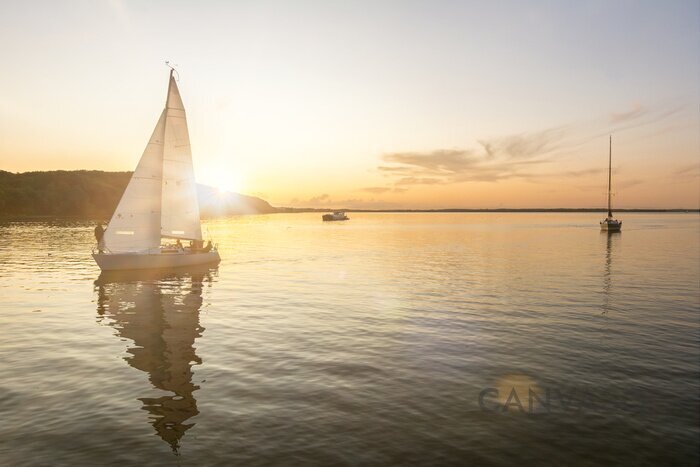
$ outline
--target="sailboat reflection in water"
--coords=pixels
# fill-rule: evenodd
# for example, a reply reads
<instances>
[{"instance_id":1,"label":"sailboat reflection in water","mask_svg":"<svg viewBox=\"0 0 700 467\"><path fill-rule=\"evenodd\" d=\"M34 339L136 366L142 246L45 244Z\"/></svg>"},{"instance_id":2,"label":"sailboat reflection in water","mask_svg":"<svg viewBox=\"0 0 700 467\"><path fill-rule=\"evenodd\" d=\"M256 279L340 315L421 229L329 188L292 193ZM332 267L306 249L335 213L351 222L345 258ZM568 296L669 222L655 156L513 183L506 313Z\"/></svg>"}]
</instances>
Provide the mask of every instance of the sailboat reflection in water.
<instances>
[{"instance_id":1,"label":"sailboat reflection in water","mask_svg":"<svg viewBox=\"0 0 700 467\"><path fill-rule=\"evenodd\" d=\"M602 308L603 309L602 314L607 314L611 307L610 298L612 291L612 268L613 246L613 242L617 242L617 236L604 234L606 233L601 231L601 236L605 237L606 244L604 272L603 278L604 284L603 290L604 298L604 302Z\"/></svg>"},{"instance_id":2,"label":"sailboat reflection in water","mask_svg":"<svg viewBox=\"0 0 700 467\"><path fill-rule=\"evenodd\" d=\"M202 288L205 283L211 284L215 270L207 268L185 273L168 272L118 272L102 273L95 283L98 294L97 314L115 329L118 336L133 341L127 350L129 355L125 358L129 365L148 374L149 382L157 389L171 393L160 397L148 397L138 398L149 413L151 422L159 436L170 445L174 452L178 453L181 438L194 424L186 421L199 414L194 393L200 387L193 383L192 366L203 362L196 352L194 344L204 331L199 322L199 312L202 305Z\"/></svg>"}]
</instances>

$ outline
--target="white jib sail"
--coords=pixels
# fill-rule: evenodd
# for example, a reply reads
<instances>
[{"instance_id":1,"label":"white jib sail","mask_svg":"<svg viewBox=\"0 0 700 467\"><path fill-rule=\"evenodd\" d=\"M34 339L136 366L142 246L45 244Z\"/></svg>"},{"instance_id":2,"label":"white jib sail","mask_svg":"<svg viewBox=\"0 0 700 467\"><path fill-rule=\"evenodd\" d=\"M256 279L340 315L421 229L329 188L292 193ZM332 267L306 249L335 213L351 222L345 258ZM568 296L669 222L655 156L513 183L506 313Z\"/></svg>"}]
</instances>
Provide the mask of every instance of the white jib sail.
<instances>
[{"instance_id":1,"label":"white jib sail","mask_svg":"<svg viewBox=\"0 0 700 467\"><path fill-rule=\"evenodd\" d=\"M164 110L159 119L151 137L122 197L108 225L104 235L105 245L109 252L115 253L124 252L140 252L159 247L161 235L161 204L163 163L162 163L166 121L166 111Z\"/></svg>"},{"instance_id":2,"label":"white jib sail","mask_svg":"<svg viewBox=\"0 0 700 467\"><path fill-rule=\"evenodd\" d=\"M165 112L165 132L163 152L163 168L161 218L161 233L163 237L200 240L202 239L198 201L185 111L175 79L171 75Z\"/></svg>"}]
</instances>

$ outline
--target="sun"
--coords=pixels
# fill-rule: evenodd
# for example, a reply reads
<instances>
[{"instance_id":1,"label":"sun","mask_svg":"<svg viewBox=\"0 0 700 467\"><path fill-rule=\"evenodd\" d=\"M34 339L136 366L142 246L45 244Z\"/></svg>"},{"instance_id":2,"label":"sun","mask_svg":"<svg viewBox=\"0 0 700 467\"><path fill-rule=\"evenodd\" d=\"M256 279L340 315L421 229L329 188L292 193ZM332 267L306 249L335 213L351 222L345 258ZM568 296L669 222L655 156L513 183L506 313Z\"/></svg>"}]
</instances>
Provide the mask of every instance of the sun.
<instances>
[{"instance_id":1,"label":"sun","mask_svg":"<svg viewBox=\"0 0 700 467\"><path fill-rule=\"evenodd\" d=\"M240 193L244 186L243 184L243 180L239 172L226 168L222 168L219 170L209 170L202 174L200 183L213 187L221 193L231 192Z\"/></svg>"},{"instance_id":2,"label":"sun","mask_svg":"<svg viewBox=\"0 0 700 467\"><path fill-rule=\"evenodd\" d=\"M240 176L232 174L222 174L222 176L217 178L214 182L213 186L218 190L223 193L228 192L232 192L239 193L242 189L242 181Z\"/></svg>"}]
</instances>

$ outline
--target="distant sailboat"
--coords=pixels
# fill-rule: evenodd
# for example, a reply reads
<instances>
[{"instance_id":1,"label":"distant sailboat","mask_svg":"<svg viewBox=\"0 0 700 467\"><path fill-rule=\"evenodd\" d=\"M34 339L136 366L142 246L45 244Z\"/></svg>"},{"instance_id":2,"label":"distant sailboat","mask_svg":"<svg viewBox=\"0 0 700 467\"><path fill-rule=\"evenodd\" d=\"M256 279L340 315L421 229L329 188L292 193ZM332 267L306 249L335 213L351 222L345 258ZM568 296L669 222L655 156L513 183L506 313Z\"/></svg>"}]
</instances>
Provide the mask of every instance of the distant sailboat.
<instances>
[{"instance_id":1,"label":"distant sailboat","mask_svg":"<svg viewBox=\"0 0 700 467\"><path fill-rule=\"evenodd\" d=\"M113 270L167 268L220 262L220 257L216 248L210 245L203 247L199 210L185 110L171 67L166 104L143 154L104 233L103 242L99 252L92 255L102 270ZM161 238L191 241L191 247L161 247Z\"/></svg>"},{"instance_id":2,"label":"distant sailboat","mask_svg":"<svg viewBox=\"0 0 700 467\"><path fill-rule=\"evenodd\" d=\"M612 192L611 189L611 137L610 135L609 152L609 161L608 194L608 214L606 218L600 222L601 230L611 232L618 232L621 230L622 222L615 219L613 217L611 201Z\"/></svg>"}]
</instances>

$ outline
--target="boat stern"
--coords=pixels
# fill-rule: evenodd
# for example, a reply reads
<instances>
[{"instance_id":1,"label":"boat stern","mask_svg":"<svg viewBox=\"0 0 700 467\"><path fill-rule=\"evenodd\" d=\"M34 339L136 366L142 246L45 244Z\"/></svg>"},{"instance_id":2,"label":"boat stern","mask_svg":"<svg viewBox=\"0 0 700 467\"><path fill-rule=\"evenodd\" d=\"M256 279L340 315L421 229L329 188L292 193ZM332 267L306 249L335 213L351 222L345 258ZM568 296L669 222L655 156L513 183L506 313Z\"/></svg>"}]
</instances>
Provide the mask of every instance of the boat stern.
<instances>
[{"instance_id":1,"label":"boat stern","mask_svg":"<svg viewBox=\"0 0 700 467\"><path fill-rule=\"evenodd\" d=\"M617 232L621 231L622 222L614 219L607 219L600 221L601 231L613 232Z\"/></svg>"},{"instance_id":2,"label":"boat stern","mask_svg":"<svg viewBox=\"0 0 700 467\"><path fill-rule=\"evenodd\" d=\"M158 269L183 268L191 266L208 264L214 266L219 264L221 260L218 250L214 249L207 252L189 253L185 252L179 253L128 253L120 254L92 253L93 258L102 271L129 270Z\"/></svg>"}]
</instances>

